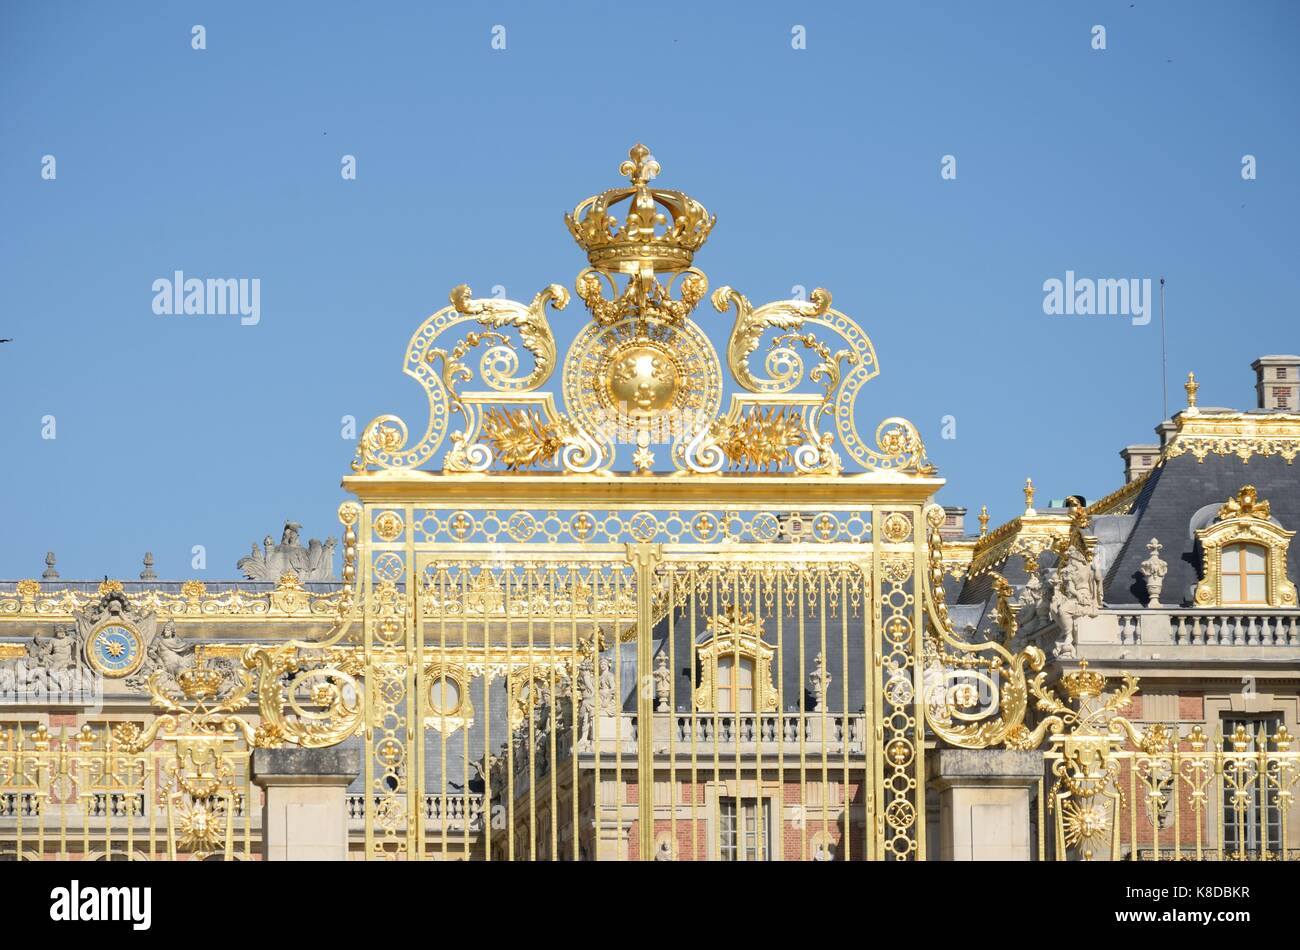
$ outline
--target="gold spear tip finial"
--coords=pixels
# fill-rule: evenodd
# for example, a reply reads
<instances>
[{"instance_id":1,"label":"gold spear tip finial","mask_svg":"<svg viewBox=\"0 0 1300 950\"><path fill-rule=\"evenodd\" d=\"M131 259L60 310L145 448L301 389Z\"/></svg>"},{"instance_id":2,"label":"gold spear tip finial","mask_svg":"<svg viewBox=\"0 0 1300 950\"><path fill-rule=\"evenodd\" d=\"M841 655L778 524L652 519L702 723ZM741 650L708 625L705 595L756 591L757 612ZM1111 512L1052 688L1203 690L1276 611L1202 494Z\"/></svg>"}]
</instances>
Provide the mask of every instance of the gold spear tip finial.
<instances>
[{"instance_id":1,"label":"gold spear tip finial","mask_svg":"<svg viewBox=\"0 0 1300 950\"><path fill-rule=\"evenodd\" d=\"M1187 395L1188 408L1194 408L1197 404L1197 392L1200 384L1196 381L1194 372L1188 371L1187 382L1183 385Z\"/></svg>"}]
</instances>

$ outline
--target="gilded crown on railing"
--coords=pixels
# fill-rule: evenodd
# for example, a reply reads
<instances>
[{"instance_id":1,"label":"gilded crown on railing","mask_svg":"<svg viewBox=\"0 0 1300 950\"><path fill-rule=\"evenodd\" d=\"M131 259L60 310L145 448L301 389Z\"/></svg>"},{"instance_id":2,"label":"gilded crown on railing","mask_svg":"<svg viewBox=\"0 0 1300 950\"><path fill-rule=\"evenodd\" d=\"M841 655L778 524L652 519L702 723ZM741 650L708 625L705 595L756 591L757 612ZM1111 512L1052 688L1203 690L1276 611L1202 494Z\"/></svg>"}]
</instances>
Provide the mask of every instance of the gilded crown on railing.
<instances>
[{"instance_id":1,"label":"gilded crown on railing","mask_svg":"<svg viewBox=\"0 0 1300 950\"><path fill-rule=\"evenodd\" d=\"M177 677L177 682L186 698L192 701L209 699L215 696L221 685L222 675L220 671L200 665L196 665L179 673Z\"/></svg>"},{"instance_id":2,"label":"gilded crown on railing","mask_svg":"<svg viewBox=\"0 0 1300 950\"><path fill-rule=\"evenodd\" d=\"M620 165L620 173L630 178L630 185L610 189L586 199L565 216L565 222L577 242L587 253L591 266L606 272L636 273L645 271L670 272L690 267L695 252L703 245L716 221L701 204L683 192L651 187L650 182L660 173L660 167L646 146L639 143L629 150L629 158ZM629 202L626 218L621 222L612 209L625 201Z\"/></svg>"},{"instance_id":3,"label":"gilded crown on railing","mask_svg":"<svg viewBox=\"0 0 1300 950\"><path fill-rule=\"evenodd\" d=\"M1061 678L1061 683L1067 694L1074 700L1089 699L1100 696L1105 686L1105 677L1102 673L1088 669L1087 660L1080 660L1080 670L1065 673Z\"/></svg>"}]
</instances>

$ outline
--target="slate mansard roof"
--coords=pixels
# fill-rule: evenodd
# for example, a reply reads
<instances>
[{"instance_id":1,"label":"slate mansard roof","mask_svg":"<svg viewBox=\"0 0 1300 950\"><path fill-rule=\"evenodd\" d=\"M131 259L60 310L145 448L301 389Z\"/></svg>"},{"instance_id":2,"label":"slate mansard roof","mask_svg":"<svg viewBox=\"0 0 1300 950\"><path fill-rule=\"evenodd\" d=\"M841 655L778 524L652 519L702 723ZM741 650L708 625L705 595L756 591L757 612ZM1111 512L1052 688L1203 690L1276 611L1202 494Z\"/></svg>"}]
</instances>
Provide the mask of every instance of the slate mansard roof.
<instances>
[{"instance_id":1,"label":"slate mansard roof","mask_svg":"<svg viewBox=\"0 0 1300 950\"><path fill-rule=\"evenodd\" d=\"M1151 475L1134 505L1133 524L1128 539L1109 570L1104 600L1107 604L1130 605L1145 604L1145 590L1139 564L1149 556L1147 545L1153 537L1162 544L1161 557L1169 564L1162 598L1172 604L1191 604L1194 587L1201 578L1201 554L1193 531L1211 522L1219 508L1245 485L1255 485L1259 498L1270 502L1274 520L1290 530L1300 529L1300 468L1279 456L1253 457L1246 462L1235 455L1222 456L1210 455L1200 462L1189 453L1165 459ZM1296 556L1287 557L1289 580L1300 582Z\"/></svg>"}]
</instances>

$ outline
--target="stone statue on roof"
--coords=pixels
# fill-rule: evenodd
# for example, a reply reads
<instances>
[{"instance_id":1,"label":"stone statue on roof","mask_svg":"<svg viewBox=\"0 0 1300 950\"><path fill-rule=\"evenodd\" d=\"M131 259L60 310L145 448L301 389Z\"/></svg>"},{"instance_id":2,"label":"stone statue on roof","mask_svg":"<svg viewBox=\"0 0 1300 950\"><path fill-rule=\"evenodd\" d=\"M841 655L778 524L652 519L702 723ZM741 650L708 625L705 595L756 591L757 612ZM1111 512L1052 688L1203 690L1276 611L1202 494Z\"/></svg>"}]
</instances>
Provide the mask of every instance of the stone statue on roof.
<instances>
[{"instance_id":1,"label":"stone statue on roof","mask_svg":"<svg viewBox=\"0 0 1300 950\"><path fill-rule=\"evenodd\" d=\"M1049 611L1059 630L1060 638L1049 652L1052 658L1069 658L1077 655L1077 627L1079 619L1096 617L1101 609L1104 577L1098 562L1077 546L1066 550L1057 571Z\"/></svg>"},{"instance_id":2,"label":"stone statue on roof","mask_svg":"<svg viewBox=\"0 0 1300 950\"><path fill-rule=\"evenodd\" d=\"M251 554L239 560L237 567L249 580L278 583L284 574L292 573L302 582L333 580L333 552L337 542L331 537L322 542L318 539L310 539L306 548L299 542L300 523L286 520L279 544L275 544L271 535L265 537L261 552L254 543Z\"/></svg>"}]
</instances>

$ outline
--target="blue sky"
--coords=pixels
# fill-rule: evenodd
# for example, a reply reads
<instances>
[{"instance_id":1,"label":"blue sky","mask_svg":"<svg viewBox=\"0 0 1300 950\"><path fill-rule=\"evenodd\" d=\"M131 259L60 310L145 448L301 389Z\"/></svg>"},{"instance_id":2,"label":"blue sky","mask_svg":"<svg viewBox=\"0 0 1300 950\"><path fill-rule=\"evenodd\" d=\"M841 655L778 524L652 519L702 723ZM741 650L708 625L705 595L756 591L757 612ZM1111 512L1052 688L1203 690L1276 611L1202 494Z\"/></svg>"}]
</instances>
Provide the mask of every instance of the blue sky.
<instances>
[{"instance_id":1,"label":"blue sky","mask_svg":"<svg viewBox=\"0 0 1300 950\"><path fill-rule=\"evenodd\" d=\"M580 198L616 183L618 164L633 141L645 140L663 166L662 185L687 189L719 217L697 265L757 302L789 296L792 285L823 286L872 336L883 370L860 397L862 422L903 414L917 423L947 484L940 502L989 507L996 523L1019 512L1023 477L1032 474L1043 498L1103 494L1121 484L1120 447L1149 439L1161 415L1159 320L1044 315L1042 282L1064 276L1168 278L1170 407L1182 406L1181 376L1196 369L1204 405L1253 405L1253 357L1300 350L1296 333L1300 3L1111 3L483 3L445 10L440 4L6 3L0 9L0 295L0 422L0 578L38 576L52 548L64 577L134 577L148 548L162 577L229 578L248 546L292 516L310 537L339 533L334 514L354 445L340 437L340 418L393 411L422 426L423 398L399 369L408 336L458 282L525 300L550 281L569 285L584 262L561 220ZM154 315L152 282L179 269L193 276L261 278L261 321ZM552 321L564 347L585 316L574 304ZM731 320L703 306L696 317L720 341ZM207 571L190 569L193 545L207 547ZM342 155L357 156L357 180L340 177ZM957 157L957 180L940 178L943 155ZM206 50L191 49L192 25L206 27ZM1256 155L1258 179L1241 178L1245 154ZM806 27L807 49L791 49L793 25ZM56 156L57 179L41 179L44 155ZM1106 50L1091 48L1093 25L1106 27ZM940 438L943 416L956 417L956 439ZM496 24L506 26L506 50L490 48ZM42 439L43 417L53 415L58 438Z\"/></svg>"}]
</instances>

